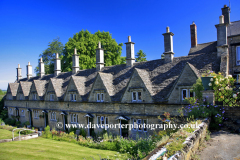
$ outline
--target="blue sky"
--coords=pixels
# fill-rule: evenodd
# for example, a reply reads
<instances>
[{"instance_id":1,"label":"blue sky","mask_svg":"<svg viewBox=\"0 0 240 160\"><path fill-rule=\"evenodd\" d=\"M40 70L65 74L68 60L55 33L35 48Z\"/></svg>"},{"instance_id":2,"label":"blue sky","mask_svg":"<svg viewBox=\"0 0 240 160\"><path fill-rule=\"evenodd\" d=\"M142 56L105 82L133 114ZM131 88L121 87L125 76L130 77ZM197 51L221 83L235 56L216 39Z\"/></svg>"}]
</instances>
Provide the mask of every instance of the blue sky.
<instances>
[{"instance_id":1,"label":"blue sky","mask_svg":"<svg viewBox=\"0 0 240 160\"><path fill-rule=\"evenodd\" d=\"M141 49L147 54L147 60L160 59L164 49L163 38L162 34L166 32L166 27L170 26L170 31L174 33L173 39L174 57L185 56L188 54L190 47L190 24L194 21L197 26L197 31L198 43L204 43L214 41L217 39L215 24L219 24L219 17L221 14L221 9L225 4L229 5L229 0L203 0L199 1L187 0L182 1L178 0L170 0L166 1L158 0L80 0L73 1L53 0L1 0L0 5L0 89L7 90L7 83L16 81L16 68L19 63L22 69L22 76L26 78L26 65L30 62L34 69L38 64L39 55L47 48L48 42L51 42L55 37L60 37L60 41L64 44L76 33L82 30L87 30L93 33L99 31L109 31L114 39L119 43L123 43L127 42L127 36L131 35L133 43L135 41L135 53ZM231 12L230 17L231 21L235 21L240 20L240 0L231 0ZM123 46L122 56L125 56L126 45Z\"/></svg>"}]
</instances>

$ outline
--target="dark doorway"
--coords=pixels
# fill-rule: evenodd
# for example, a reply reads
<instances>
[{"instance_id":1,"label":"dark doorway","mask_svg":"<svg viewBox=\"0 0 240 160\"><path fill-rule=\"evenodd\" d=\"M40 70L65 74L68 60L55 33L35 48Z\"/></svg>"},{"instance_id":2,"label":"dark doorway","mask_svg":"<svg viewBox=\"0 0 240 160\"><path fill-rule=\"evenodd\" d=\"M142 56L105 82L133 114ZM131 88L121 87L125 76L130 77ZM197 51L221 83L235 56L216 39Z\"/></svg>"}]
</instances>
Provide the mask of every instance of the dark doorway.
<instances>
[{"instance_id":1,"label":"dark doorway","mask_svg":"<svg viewBox=\"0 0 240 160\"><path fill-rule=\"evenodd\" d=\"M127 120L120 120L120 123L121 125L124 125L124 128L121 128L121 135L122 137L128 137L128 129L129 129L129 126L127 125L128 124L128 121ZM127 126L127 127L126 127Z\"/></svg>"}]
</instances>

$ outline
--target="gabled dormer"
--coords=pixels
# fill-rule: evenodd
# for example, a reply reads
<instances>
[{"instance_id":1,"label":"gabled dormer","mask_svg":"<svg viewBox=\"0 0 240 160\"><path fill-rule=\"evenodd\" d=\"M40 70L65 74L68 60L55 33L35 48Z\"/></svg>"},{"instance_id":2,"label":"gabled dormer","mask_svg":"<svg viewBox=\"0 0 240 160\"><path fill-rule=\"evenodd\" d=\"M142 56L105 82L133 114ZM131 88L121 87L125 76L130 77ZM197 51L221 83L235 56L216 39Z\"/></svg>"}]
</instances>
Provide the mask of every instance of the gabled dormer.
<instances>
[{"instance_id":1,"label":"gabled dormer","mask_svg":"<svg viewBox=\"0 0 240 160\"><path fill-rule=\"evenodd\" d=\"M110 102L112 101L110 96L113 95L113 89L114 91L113 84L113 78L112 74L110 74L99 72L92 87L91 91L89 95L88 100L90 102Z\"/></svg>"},{"instance_id":2,"label":"gabled dormer","mask_svg":"<svg viewBox=\"0 0 240 160\"><path fill-rule=\"evenodd\" d=\"M148 71L141 69L139 69L135 68L133 73L130 79L126 89L122 97L121 102L124 103L152 103L153 101L151 94L151 90L152 90L151 86L151 82L150 80Z\"/></svg>"},{"instance_id":3,"label":"gabled dormer","mask_svg":"<svg viewBox=\"0 0 240 160\"><path fill-rule=\"evenodd\" d=\"M63 79L55 78L50 78L50 80L48 84L47 89L44 96L44 100L47 101L59 101L61 98L63 93L62 88L63 83Z\"/></svg>"},{"instance_id":4,"label":"gabled dormer","mask_svg":"<svg viewBox=\"0 0 240 160\"><path fill-rule=\"evenodd\" d=\"M6 96L6 100L13 100L16 96L19 84L20 83L9 83L8 86Z\"/></svg>"},{"instance_id":5,"label":"gabled dormer","mask_svg":"<svg viewBox=\"0 0 240 160\"><path fill-rule=\"evenodd\" d=\"M24 100L28 99L29 94L32 83L33 82L26 82L20 81L17 92L16 99L19 100Z\"/></svg>"},{"instance_id":6,"label":"gabled dormer","mask_svg":"<svg viewBox=\"0 0 240 160\"><path fill-rule=\"evenodd\" d=\"M31 87L29 95L29 100L42 100L43 96L45 93L46 88L47 84L47 81L43 80L34 80Z\"/></svg>"},{"instance_id":7,"label":"gabled dormer","mask_svg":"<svg viewBox=\"0 0 240 160\"><path fill-rule=\"evenodd\" d=\"M194 97L195 97L195 94L192 89L193 84L195 83L198 78L200 78L200 74L198 70L191 64L188 62L187 62L181 72L178 78L169 94L168 102L175 103L183 103L185 98Z\"/></svg>"},{"instance_id":8,"label":"gabled dormer","mask_svg":"<svg viewBox=\"0 0 240 160\"><path fill-rule=\"evenodd\" d=\"M83 101L82 100L81 96L84 95L85 87L86 78L81 76L71 76L71 79L69 81L64 97L64 101L79 102Z\"/></svg>"}]
</instances>

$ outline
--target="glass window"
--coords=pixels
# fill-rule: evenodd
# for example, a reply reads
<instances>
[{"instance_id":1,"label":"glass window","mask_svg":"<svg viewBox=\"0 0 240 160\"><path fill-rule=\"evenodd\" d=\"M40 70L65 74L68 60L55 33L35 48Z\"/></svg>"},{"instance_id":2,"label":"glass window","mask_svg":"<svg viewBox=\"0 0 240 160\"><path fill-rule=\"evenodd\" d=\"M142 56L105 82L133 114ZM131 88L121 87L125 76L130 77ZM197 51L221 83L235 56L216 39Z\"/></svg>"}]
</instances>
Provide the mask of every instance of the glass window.
<instances>
[{"instance_id":1,"label":"glass window","mask_svg":"<svg viewBox=\"0 0 240 160\"><path fill-rule=\"evenodd\" d=\"M97 117L98 122L97 122L100 126L101 123L100 116Z\"/></svg>"},{"instance_id":2,"label":"glass window","mask_svg":"<svg viewBox=\"0 0 240 160\"><path fill-rule=\"evenodd\" d=\"M54 101L54 94L50 94L50 101Z\"/></svg>"},{"instance_id":3,"label":"glass window","mask_svg":"<svg viewBox=\"0 0 240 160\"><path fill-rule=\"evenodd\" d=\"M186 97L187 99L187 89L183 89L182 92L182 99L183 101Z\"/></svg>"},{"instance_id":4,"label":"glass window","mask_svg":"<svg viewBox=\"0 0 240 160\"><path fill-rule=\"evenodd\" d=\"M138 100L142 100L141 96L141 92L138 92Z\"/></svg>"},{"instance_id":5,"label":"glass window","mask_svg":"<svg viewBox=\"0 0 240 160\"><path fill-rule=\"evenodd\" d=\"M105 124L108 124L108 117L105 117Z\"/></svg>"},{"instance_id":6,"label":"glass window","mask_svg":"<svg viewBox=\"0 0 240 160\"><path fill-rule=\"evenodd\" d=\"M97 93L97 102L104 102L104 93Z\"/></svg>"},{"instance_id":7,"label":"glass window","mask_svg":"<svg viewBox=\"0 0 240 160\"><path fill-rule=\"evenodd\" d=\"M145 133L147 130L147 126L146 128L147 122L147 120L145 118L143 121L143 124L145 124L145 128L143 125L144 129Z\"/></svg>"},{"instance_id":8,"label":"glass window","mask_svg":"<svg viewBox=\"0 0 240 160\"><path fill-rule=\"evenodd\" d=\"M139 118L137 122L138 126L138 131L142 131L142 120L140 119Z\"/></svg>"},{"instance_id":9,"label":"glass window","mask_svg":"<svg viewBox=\"0 0 240 160\"><path fill-rule=\"evenodd\" d=\"M135 130L139 127L137 125L137 120L135 119L133 119L133 130Z\"/></svg>"},{"instance_id":10,"label":"glass window","mask_svg":"<svg viewBox=\"0 0 240 160\"><path fill-rule=\"evenodd\" d=\"M132 95L132 100L135 101L137 100L137 97L136 92L133 92Z\"/></svg>"},{"instance_id":11,"label":"glass window","mask_svg":"<svg viewBox=\"0 0 240 160\"><path fill-rule=\"evenodd\" d=\"M190 89L189 92L189 97L195 97L195 92L193 92L193 89Z\"/></svg>"},{"instance_id":12,"label":"glass window","mask_svg":"<svg viewBox=\"0 0 240 160\"><path fill-rule=\"evenodd\" d=\"M240 46L237 46L236 49L236 64L239 65L240 65Z\"/></svg>"}]
</instances>

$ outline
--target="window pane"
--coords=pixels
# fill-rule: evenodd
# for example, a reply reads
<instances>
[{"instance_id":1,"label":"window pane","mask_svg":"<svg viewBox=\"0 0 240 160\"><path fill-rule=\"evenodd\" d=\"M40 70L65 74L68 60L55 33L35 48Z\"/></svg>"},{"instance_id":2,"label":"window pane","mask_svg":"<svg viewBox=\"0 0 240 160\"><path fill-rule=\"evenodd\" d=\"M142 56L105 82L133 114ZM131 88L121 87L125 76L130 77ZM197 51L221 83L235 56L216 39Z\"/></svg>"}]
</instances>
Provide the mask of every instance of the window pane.
<instances>
[{"instance_id":1,"label":"window pane","mask_svg":"<svg viewBox=\"0 0 240 160\"><path fill-rule=\"evenodd\" d=\"M106 116L105 120L105 124L108 124L108 118Z\"/></svg>"},{"instance_id":2,"label":"window pane","mask_svg":"<svg viewBox=\"0 0 240 160\"><path fill-rule=\"evenodd\" d=\"M101 100L100 99L100 94L98 92L97 97L97 101Z\"/></svg>"},{"instance_id":3,"label":"window pane","mask_svg":"<svg viewBox=\"0 0 240 160\"><path fill-rule=\"evenodd\" d=\"M101 100L102 102L104 98L104 94L102 92L101 96Z\"/></svg>"},{"instance_id":4,"label":"window pane","mask_svg":"<svg viewBox=\"0 0 240 160\"><path fill-rule=\"evenodd\" d=\"M98 123L100 126L100 117L98 117Z\"/></svg>"},{"instance_id":5,"label":"window pane","mask_svg":"<svg viewBox=\"0 0 240 160\"><path fill-rule=\"evenodd\" d=\"M135 131L138 127L137 126L137 122L135 118L133 121L133 124L134 126L133 127Z\"/></svg>"},{"instance_id":6,"label":"window pane","mask_svg":"<svg viewBox=\"0 0 240 160\"><path fill-rule=\"evenodd\" d=\"M192 89L191 88L189 95L189 97L194 97L194 93Z\"/></svg>"},{"instance_id":7,"label":"window pane","mask_svg":"<svg viewBox=\"0 0 240 160\"><path fill-rule=\"evenodd\" d=\"M141 96L141 92L138 92L138 100L142 100Z\"/></svg>"},{"instance_id":8,"label":"window pane","mask_svg":"<svg viewBox=\"0 0 240 160\"><path fill-rule=\"evenodd\" d=\"M136 92L133 92L133 100L136 100Z\"/></svg>"},{"instance_id":9,"label":"window pane","mask_svg":"<svg viewBox=\"0 0 240 160\"><path fill-rule=\"evenodd\" d=\"M185 99L187 95L187 90L182 90L182 98Z\"/></svg>"},{"instance_id":10,"label":"window pane","mask_svg":"<svg viewBox=\"0 0 240 160\"><path fill-rule=\"evenodd\" d=\"M143 120L143 124L145 124L144 131L147 131L147 126L146 128L147 120Z\"/></svg>"}]
</instances>

